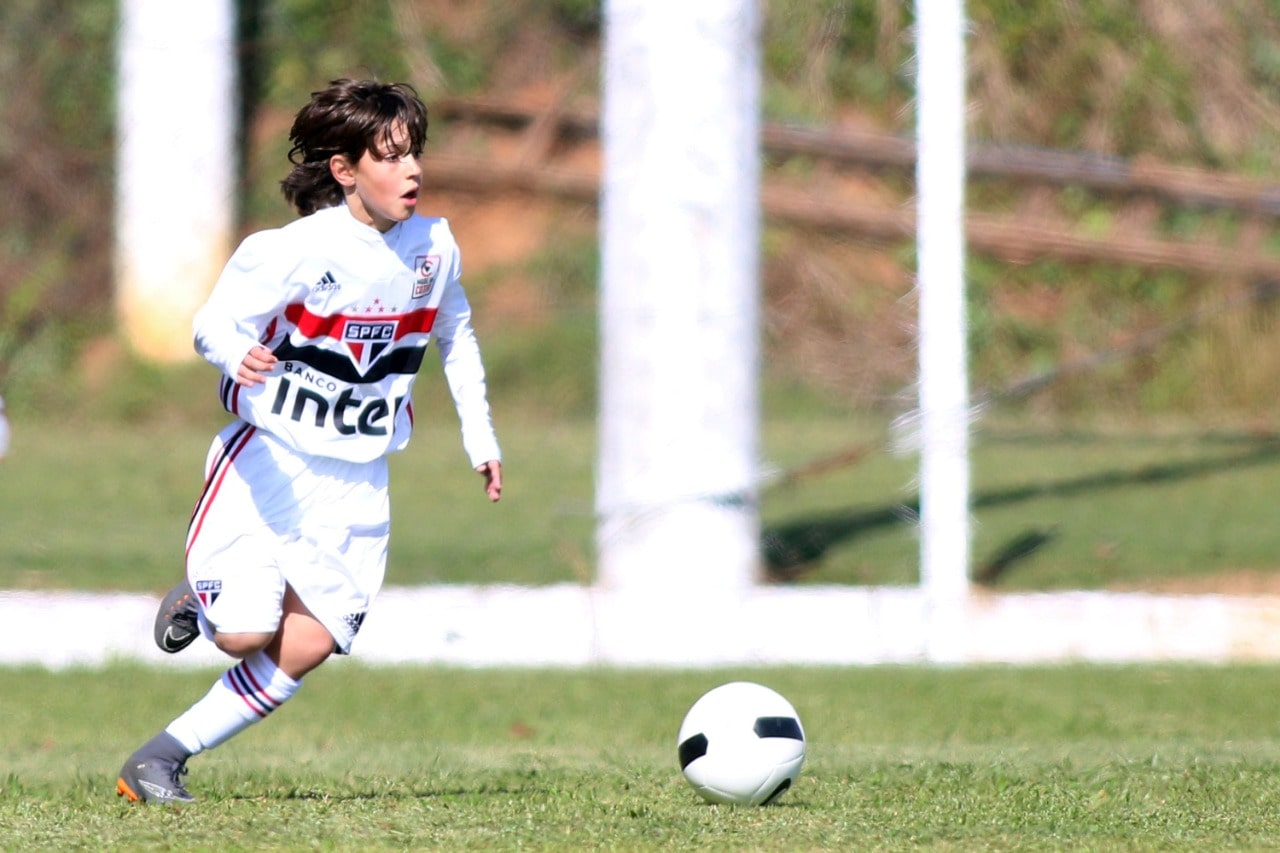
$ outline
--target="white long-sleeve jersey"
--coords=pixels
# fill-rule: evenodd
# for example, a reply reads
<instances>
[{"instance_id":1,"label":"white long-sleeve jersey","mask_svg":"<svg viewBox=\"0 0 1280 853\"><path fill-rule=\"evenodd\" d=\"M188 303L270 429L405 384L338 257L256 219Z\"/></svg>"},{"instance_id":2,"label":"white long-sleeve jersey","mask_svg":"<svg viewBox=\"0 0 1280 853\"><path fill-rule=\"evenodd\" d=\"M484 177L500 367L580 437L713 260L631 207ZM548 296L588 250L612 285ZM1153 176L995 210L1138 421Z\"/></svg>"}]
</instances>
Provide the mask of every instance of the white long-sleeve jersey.
<instances>
[{"instance_id":1,"label":"white long-sleeve jersey","mask_svg":"<svg viewBox=\"0 0 1280 853\"><path fill-rule=\"evenodd\" d=\"M226 264L211 294L193 320L195 349L222 372L220 395L225 409L279 438L300 452L362 463L405 448L413 427L412 387L430 339L434 336L461 425L463 445L473 467L501 457L491 420L480 351L470 322L471 310L460 282L460 254L445 219L414 216L383 233L356 220L343 204L247 237ZM263 384L243 388L233 380L246 354L258 343L272 350L280 360Z\"/></svg>"}]
</instances>

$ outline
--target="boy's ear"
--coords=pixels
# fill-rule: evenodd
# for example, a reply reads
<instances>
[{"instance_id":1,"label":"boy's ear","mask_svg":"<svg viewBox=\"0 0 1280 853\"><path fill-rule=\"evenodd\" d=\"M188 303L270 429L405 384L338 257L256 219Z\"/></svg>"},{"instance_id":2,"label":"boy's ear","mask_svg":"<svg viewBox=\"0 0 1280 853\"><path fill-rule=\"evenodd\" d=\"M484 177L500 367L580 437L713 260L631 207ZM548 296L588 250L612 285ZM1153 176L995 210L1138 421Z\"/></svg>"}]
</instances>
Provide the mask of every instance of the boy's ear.
<instances>
[{"instance_id":1,"label":"boy's ear","mask_svg":"<svg viewBox=\"0 0 1280 853\"><path fill-rule=\"evenodd\" d=\"M355 170L353 165L346 155L339 154L332 156L329 160L329 169L335 180L343 187L352 187L355 183Z\"/></svg>"}]
</instances>

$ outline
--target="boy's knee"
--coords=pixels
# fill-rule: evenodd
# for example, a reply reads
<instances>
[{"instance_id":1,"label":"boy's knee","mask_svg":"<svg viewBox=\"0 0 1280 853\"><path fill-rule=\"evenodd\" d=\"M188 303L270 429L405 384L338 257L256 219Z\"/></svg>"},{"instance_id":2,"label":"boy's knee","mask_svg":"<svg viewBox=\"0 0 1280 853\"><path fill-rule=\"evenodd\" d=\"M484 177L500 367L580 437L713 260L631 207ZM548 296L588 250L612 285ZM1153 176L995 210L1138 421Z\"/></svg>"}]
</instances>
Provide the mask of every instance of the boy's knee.
<instances>
[{"instance_id":1,"label":"boy's knee","mask_svg":"<svg viewBox=\"0 0 1280 853\"><path fill-rule=\"evenodd\" d=\"M223 652L235 658L242 659L266 648L270 643L274 635L273 633L218 633L212 638L215 645Z\"/></svg>"}]
</instances>

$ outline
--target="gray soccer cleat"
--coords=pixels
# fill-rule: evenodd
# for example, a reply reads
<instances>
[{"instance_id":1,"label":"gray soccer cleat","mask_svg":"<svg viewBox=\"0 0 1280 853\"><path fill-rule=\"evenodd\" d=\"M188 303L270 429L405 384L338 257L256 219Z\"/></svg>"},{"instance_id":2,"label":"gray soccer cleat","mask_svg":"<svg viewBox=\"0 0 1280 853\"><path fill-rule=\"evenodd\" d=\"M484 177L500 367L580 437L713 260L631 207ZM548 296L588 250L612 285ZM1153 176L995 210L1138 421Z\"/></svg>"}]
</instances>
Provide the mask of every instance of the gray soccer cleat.
<instances>
[{"instance_id":1,"label":"gray soccer cleat","mask_svg":"<svg viewBox=\"0 0 1280 853\"><path fill-rule=\"evenodd\" d=\"M158 648L167 653L175 653L189 646L200 634L197 617L198 605L193 592L187 581L183 580L166 595L159 608L154 623L154 638Z\"/></svg>"},{"instance_id":2,"label":"gray soccer cleat","mask_svg":"<svg viewBox=\"0 0 1280 853\"><path fill-rule=\"evenodd\" d=\"M141 802L151 804L192 803L197 800L185 789L181 780L187 773L185 762L152 754L145 754L146 745L126 761L117 780L117 795L125 797L131 802Z\"/></svg>"}]
</instances>

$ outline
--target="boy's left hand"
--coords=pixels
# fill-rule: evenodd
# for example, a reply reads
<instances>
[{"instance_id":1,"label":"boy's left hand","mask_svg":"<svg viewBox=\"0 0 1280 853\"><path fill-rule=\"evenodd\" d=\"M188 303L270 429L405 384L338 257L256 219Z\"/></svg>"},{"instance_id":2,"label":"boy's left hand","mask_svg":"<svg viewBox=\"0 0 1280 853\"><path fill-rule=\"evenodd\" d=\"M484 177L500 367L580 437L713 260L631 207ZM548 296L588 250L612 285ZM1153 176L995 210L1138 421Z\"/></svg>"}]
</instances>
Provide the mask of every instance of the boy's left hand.
<instances>
[{"instance_id":1,"label":"boy's left hand","mask_svg":"<svg viewBox=\"0 0 1280 853\"><path fill-rule=\"evenodd\" d=\"M502 488L502 468L500 460L491 460L475 468L485 479L485 489L490 501L495 502L500 500Z\"/></svg>"}]
</instances>

